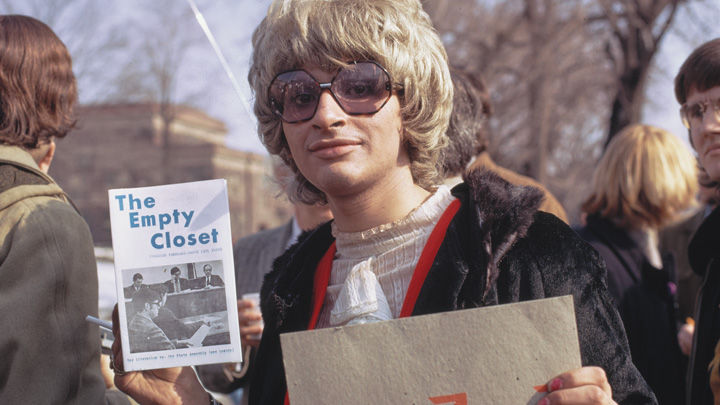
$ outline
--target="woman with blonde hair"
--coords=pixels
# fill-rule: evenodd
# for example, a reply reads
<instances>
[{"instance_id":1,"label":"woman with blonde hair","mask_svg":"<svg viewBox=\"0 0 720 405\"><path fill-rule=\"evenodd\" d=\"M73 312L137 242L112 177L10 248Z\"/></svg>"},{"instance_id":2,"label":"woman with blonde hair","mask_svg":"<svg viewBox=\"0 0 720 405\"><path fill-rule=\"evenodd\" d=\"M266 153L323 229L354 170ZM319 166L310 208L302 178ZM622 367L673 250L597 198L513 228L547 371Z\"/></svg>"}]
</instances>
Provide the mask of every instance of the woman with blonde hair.
<instances>
[{"instance_id":1,"label":"woman with blonde hair","mask_svg":"<svg viewBox=\"0 0 720 405\"><path fill-rule=\"evenodd\" d=\"M633 125L626 128L611 141L594 174L592 194L583 205L583 212L587 214L587 225L579 232L603 257L607 265L609 290L619 310L627 332L633 361L655 393L660 404L681 404L684 397L684 375L681 355L676 337L677 331L674 309L676 284L673 256L662 257L658 247L658 231L692 213L697 191L697 163L690 150L675 136L661 129L646 125Z\"/></svg>"}]
</instances>

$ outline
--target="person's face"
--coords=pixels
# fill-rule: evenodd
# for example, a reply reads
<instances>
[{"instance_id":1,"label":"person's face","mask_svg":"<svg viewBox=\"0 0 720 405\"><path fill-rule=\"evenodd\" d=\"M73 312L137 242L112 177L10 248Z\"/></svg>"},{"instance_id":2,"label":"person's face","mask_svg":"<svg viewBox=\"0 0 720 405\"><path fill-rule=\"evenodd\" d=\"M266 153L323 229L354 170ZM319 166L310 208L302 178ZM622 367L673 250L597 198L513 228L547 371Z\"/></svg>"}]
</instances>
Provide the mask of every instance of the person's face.
<instances>
[{"instance_id":1,"label":"person's face","mask_svg":"<svg viewBox=\"0 0 720 405\"><path fill-rule=\"evenodd\" d=\"M703 116L702 125L692 126L690 130L690 136L693 146L697 153L701 165L707 172L710 178L714 181L720 181L720 122L713 113L711 105ZM691 90L686 101L686 105L690 106L699 103L711 103L720 98L720 86L716 86L706 91L702 91Z\"/></svg>"},{"instance_id":2,"label":"person's face","mask_svg":"<svg viewBox=\"0 0 720 405\"><path fill-rule=\"evenodd\" d=\"M154 302L147 304L146 303L146 307L149 311L150 318L152 319L156 318L159 314L160 301L154 301Z\"/></svg>"},{"instance_id":3,"label":"person's face","mask_svg":"<svg viewBox=\"0 0 720 405\"><path fill-rule=\"evenodd\" d=\"M361 193L380 181L388 181L405 166L406 171L409 167L409 158L407 149L402 140L402 123L399 100L394 93L381 110L374 114L356 115L348 115L338 104L329 92L325 90L321 94L315 115L310 120L294 124L283 123L283 129L294 161L303 175L330 198ZM330 82L335 74L326 72L314 65L304 65L303 68L321 83Z\"/></svg>"},{"instance_id":4,"label":"person's face","mask_svg":"<svg viewBox=\"0 0 720 405\"><path fill-rule=\"evenodd\" d=\"M212 269L210 268L204 268L204 272L207 278L208 277L211 275L212 272Z\"/></svg>"},{"instance_id":5,"label":"person's face","mask_svg":"<svg viewBox=\"0 0 720 405\"><path fill-rule=\"evenodd\" d=\"M143 279L141 278L134 280L134 285L137 289L138 288L142 285L143 282Z\"/></svg>"},{"instance_id":6,"label":"person's face","mask_svg":"<svg viewBox=\"0 0 720 405\"><path fill-rule=\"evenodd\" d=\"M172 273L171 275L171 279L174 281L178 280L178 279L180 275L179 273Z\"/></svg>"}]
</instances>

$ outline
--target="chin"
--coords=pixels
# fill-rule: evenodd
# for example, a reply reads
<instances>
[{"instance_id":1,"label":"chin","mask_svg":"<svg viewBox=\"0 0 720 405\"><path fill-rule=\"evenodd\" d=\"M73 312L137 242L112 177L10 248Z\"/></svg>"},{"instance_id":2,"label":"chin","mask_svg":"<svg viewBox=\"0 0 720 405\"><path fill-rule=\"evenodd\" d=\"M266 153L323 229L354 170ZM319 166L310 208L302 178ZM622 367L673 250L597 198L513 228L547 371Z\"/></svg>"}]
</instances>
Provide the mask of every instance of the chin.
<instances>
[{"instance_id":1,"label":"chin","mask_svg":"<svg viewBox=\"0 0 720 405\"><path fill-rule=\"evenodd\" d=\"M716 182L720 182L720 162L712 164L705 166L704 166L706 171L711 179Z\"/></svg>"}]
</instances>

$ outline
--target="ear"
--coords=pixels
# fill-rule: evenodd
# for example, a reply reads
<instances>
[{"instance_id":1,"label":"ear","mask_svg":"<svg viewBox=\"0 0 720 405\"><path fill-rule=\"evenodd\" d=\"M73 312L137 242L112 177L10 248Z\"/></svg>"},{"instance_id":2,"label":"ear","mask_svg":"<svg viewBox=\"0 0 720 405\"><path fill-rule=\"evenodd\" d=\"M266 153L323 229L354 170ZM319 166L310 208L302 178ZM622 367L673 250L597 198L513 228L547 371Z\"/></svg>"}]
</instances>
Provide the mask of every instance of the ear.
<instances>
[{"instance_id":1,"label":"ear","mask_svg":"<svg viewBox=\"0 0 720 405\"><path fill-rule=\"evenodd\" d=\"M56 145L53 138L48 145L44 155L40 157L38 164L39 168L45 173L48 173L51 164L54 156Z\"/></svg>"}]
</instances>

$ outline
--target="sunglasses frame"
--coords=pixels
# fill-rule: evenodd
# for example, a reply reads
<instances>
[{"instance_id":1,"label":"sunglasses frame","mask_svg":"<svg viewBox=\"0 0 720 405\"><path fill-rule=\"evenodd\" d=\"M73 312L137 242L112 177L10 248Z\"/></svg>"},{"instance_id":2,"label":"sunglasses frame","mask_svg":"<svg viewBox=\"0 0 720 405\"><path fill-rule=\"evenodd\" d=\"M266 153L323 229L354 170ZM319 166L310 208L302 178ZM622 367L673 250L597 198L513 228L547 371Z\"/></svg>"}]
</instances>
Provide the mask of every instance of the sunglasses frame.
<instances>
[{"instance_id":1,"label":"sunglasses frame","mask_svg":"<svg viewBox=\"0 0 720 405\"><path fill-rule=\"evenodd\" d=\"M319 97L323 91L327 89L335 101L346 114L351 115L371 115L380 111L387 103L393 95L393 88L392 79L388 71L376 61L368 60L356 60L348 63L348 65L363 63L368 63L373 64L380 68L387 77L385 84L385 88L388 92L387 96L380 106L374 112L363 112L359 113L347 111L335 94L331 87L337 77L344 68L339 69L329 82L325 83L321 83L311 74L304 69L292 69L283 71L274 76L269 85L267 90L270 107L275 115L284 122L290 124L302 122L310 120L315 116L319 102ZM279 76L293 72L303 72L309 76L319 86L320 90L312 115L305 119L290 121L284 118L277 107L278 103L275 97L271 96L272 85Z\"/></svg>"}]
</instances>

